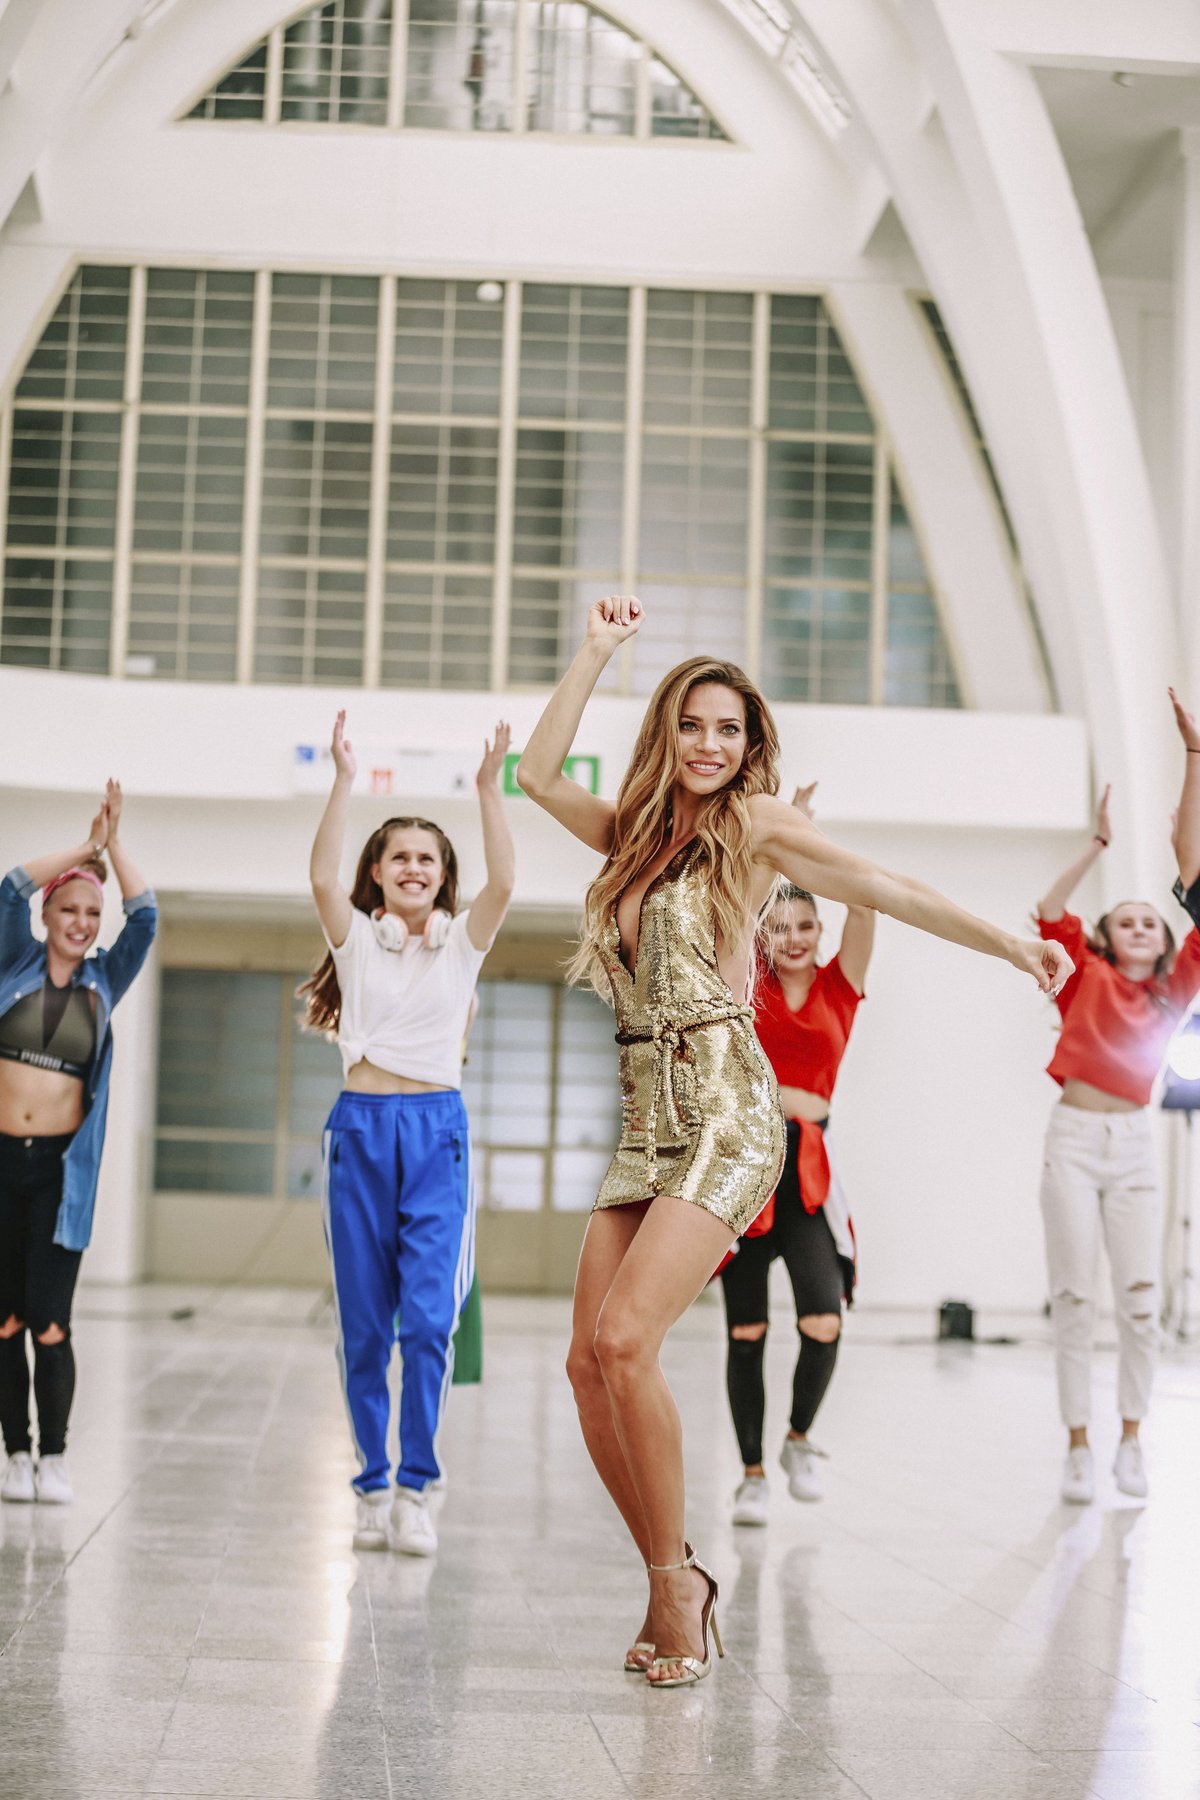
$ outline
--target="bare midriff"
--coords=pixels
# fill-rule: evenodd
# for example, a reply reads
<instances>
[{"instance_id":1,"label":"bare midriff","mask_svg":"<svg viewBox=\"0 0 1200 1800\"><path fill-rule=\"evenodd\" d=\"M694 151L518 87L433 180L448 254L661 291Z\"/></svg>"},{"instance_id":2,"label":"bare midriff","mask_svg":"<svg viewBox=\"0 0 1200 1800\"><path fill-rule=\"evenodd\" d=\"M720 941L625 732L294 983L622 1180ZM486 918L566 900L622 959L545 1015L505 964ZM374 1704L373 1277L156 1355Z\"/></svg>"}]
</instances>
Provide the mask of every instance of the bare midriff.
<instances>
[{"instance_id":1,"label":"bare midriff","mask_svg":"<svg viewBox=\"0 0 1200 1800\"><path fill-rule=\"evenodd\" d=\"M443 1083L430 1083L385 1071L364 1058L346 1073L344 1086L351 1091L375 1094L422 1093L452 1091Z\"/></svg>"},{"instance_id":2,"label":"bare midriff","mask_svg":"<svg viewBox=\"0 0 1200 1800\"><path fill-rule=\"evenodd\" d=\"M84 1083L76 1077L3 1059L0 1063L0 1134L17 1137L52 1137L70 1134L78 1130L84 1119Z\"/></svg>"},{"instance_id":3,"label":"bare midriff","mask_svg":"<svg viewBox=\"0 0 1200 1800\"><path fill-rule=\"evenodd\" d=\"M804 1089L780 1084L780 1097L785 1117L821 1124L829 1116L830 1104L828 1099Z\"/></svg>"},{"instance_id":4,"label":"bare midriff","mask_svg":"<svg viewBox=\"0 0 1200 1800\"><path fill-rule=\"evenodd\" d=\"M1063 1085L1060 1104L1093 1113L1130 1113L1144 1110L1140 1103L1110 1093L1078 1079L1068 1079Z\"/></svg>"}]
</instances>

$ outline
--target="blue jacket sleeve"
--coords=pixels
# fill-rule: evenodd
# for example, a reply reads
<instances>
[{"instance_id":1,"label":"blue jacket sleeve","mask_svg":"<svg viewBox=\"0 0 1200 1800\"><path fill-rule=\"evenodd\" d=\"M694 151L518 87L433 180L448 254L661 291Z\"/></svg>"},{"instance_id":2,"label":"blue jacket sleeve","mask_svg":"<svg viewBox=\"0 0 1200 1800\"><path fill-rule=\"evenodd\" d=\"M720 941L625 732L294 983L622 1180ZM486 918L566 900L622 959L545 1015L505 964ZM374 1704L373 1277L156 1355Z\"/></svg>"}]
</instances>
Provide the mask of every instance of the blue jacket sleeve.
<instances>
[{"instance_id":1,"label":"blue jacket sleeve","mask_svg":"<svg viewBox=\"0 0 1200 1800\"><path fill-rule=\"evenodd\" d=\"M30 922L30 899L34 891L34 884L23 866L18 866L9 872L0 883L0 967L4 967L18 959L35 941Z\"/></svg>"},{"instance_id":2,"label":"blue jacket sleeve","mask_svg":"<svg viewBox=\"0 0 1200 1800\"><path fill-rule=\"evenodd\" d=\"M150 889L124 902L125 925L111 948L100 953L111 994L111 1003L114 1007L128 989L143 965L156 935L158 915L155 897Z\"/></svg>"}]
</instances>

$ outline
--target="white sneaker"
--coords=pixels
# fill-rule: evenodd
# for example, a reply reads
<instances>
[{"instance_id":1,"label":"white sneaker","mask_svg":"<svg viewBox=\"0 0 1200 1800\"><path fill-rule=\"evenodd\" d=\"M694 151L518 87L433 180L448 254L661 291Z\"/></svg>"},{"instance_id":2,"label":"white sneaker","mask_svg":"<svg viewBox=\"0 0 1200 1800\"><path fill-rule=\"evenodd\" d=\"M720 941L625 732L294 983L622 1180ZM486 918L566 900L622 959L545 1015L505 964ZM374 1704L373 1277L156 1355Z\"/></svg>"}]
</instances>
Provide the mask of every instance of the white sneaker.
<instances>
[{"instance_id":1,"label":"white sneaker","mask_svg":"<svg viewBox=\"0 0 1200 1800\"><path fill-rule=\"evenodd\" d=\"M1148 1497L1148 1484L1140 1442L1135 1438L1122 1438L1119 1443L1113 1469L1118 1489L1130 1497L1144 1498Z\"/></svg>"},{"instance_id":2,"label":"white sneaker","mask_svg":"<svg viewBox=\"0 0 1200 1800\"><path fill-rule=\"evenodd\" d=\"M1094 1484L1093 1463L1090 1448L1086 1446L1078 1446L1068 1450L1061 1485L1061 1497L1064 1502L1075 1504L1090 1504L1094 1497Z\"/></svg>"},{"instance_id":3,"label":"white sneaker","mask_svg":"<svg viewBox=\"0 0 1200 1800\"><path fill-rule=\"evenodd\" d=\"M807 1439L786 1438L780 1457L780 1464L788 1475L789 1491L793 1498L806 1502L817 1502L824 1498L824 1483L817 1459L826 1459L827 1453L819 1450Z\"/></svg>"},{"instance_id":4,"label":"white sneaker","mask_svg":"<svg viewBox=\"0 0 1200 1800\"><path fill-rule=\"evenodd\" d=\"M735 1493L731 1518L732 1524L743 1526L766 1526L768 1522L768 1506L769 1492L766 1476L745 1476Z\"/></svg>"},{"instance_id":5,"label":"white sneaker","mask_svg":"<svg viewBox=\"0 0 1200 1800\"><path fill-rule=\"evenodd\" d=\"M32 1503L35 1498L34 1464L30 1452L17 1452L9 1459L0 1492L0 1500L13 1503Z\"/></svg>"},{"instance_id":6,"label":"white sneaker","mask_svg":"<svg viewBox=\"0 0 1200 1800\"><path fill-rule=\"evenodd\" d=\"M74 1497L64 1454L41 1456L37 1465L35 1482L37 1502L42 1504L69 1505L73 1503Z\"/></svg>"},{"instance_id":7,"label":"white sneaker","mask_svg":"<svg viewBox=\"0 0 1200 1800\"><path fill-rule=\"evenodd\" d=\"M425 1557L434 1555L438 1548L438 1542L428 1507L427 1494L398 1486L393 1503L391 1519L393 1549L402 1554Z\"/></svg>"},{"instance_id":8,"label":"white sneaker","mask_svg":"<svg viewBox=\"0 0 1200 1800\"><path fill-rule=\"evenodd\" d=\"M352 1543L355 1550L386 1550L388 1546L388 1504L390 1497L389 1490L385 1488L357 1498L356 1519Z\"/></svg>"}]
</instances>

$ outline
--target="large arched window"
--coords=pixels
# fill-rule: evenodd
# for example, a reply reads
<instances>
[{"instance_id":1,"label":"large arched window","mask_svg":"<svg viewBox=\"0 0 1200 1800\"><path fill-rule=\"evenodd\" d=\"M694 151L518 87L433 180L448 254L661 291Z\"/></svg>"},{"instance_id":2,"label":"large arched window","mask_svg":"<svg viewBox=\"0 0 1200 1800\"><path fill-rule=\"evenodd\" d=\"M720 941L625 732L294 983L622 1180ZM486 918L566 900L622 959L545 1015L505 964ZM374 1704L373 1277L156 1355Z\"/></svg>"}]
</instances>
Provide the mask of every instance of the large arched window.
<instances>
[{"instance_id":1,"label":"large arched window","mask_svg":"<svg viewBox=\"0 0 1200 1800\"><path fill-rule=\"evenodd\" d=\"M612 690L649 693L666 666L699 651L733 656L777 699L955 707L959 686L898 474L821 297L341 274L85 266L74 275L0 419L0 470L7 468L0 662L164 678L484 689L543 687L558 678L599 592L638 590L656 622L605 674Z\"/></svg>"},{"instance_id":2,"label":"large arched window","mask_svg":"<svg viewBox=\"0 0 1200 1800\"><path fill-rule=\"evenodd\" d=\"M328 0L277 26L207 90L186 115L191 119L493 132L722 140L726 135L709 110L647 42L583 0Z\"/></svg>"}]
</instances>

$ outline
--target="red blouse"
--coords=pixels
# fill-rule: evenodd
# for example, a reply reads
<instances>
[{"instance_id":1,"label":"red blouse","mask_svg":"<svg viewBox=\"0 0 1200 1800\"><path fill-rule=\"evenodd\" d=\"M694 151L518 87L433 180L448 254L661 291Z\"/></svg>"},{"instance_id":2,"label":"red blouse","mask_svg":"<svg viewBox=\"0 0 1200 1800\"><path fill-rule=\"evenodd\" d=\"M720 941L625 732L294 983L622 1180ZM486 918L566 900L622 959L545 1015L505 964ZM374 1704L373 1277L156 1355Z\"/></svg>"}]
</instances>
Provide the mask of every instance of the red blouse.
<instances>
[{"instance_id":1,"label":"red blouse","mask_svg":"<svg viewBox=\"0 0 1200 1800\"><path fill-rule=\"evenodd\" d=\"M1133 981L1089 947L1081 920L1068 912L1055 921L1038 920L1042 938L1063 944L1077 968L1056 999L1064 1023L1048 1072L1060 1085L1074 1078L1138 1105L1146 1105L1167 1046L1179 1020L1200 987L1200 933L1191 929L1181 946L1171 973L1162 980Z\"/></svg>"},{"instance_id":2,"label":"red blouse","mask_svg":"<svg viewBox=\"0 0 1200 1800\"><path fill-rule=\"evenodd\" d=\"M778 1081L783 1085L801 1088L830 1100L861 998L851 985L836 956L817 971L807 997L797 1012L789 1010L780 981L772 970L765 972L758 983L755 999L757 1033Z\"/></svg>"}]
</instances>

